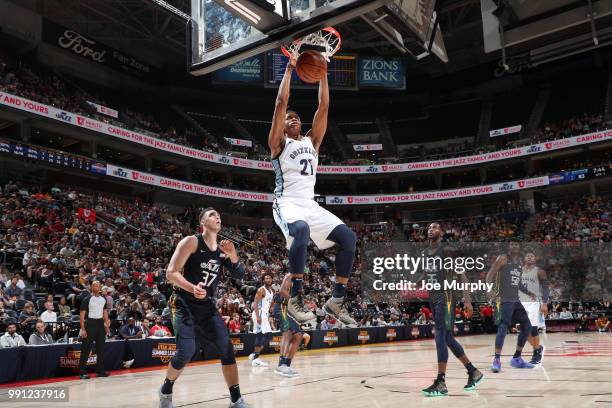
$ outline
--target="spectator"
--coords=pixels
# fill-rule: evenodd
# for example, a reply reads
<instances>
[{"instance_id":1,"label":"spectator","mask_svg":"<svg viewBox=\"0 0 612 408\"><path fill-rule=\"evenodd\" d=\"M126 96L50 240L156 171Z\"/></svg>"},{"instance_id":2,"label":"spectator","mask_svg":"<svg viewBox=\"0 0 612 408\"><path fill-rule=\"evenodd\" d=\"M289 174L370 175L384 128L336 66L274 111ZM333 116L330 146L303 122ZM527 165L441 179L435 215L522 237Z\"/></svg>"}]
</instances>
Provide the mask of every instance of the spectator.
<instances>
[{"instance_id":1,"label":"spectator","mask_svg":"<svg viewBox=\"0 0 612 408\"><path fill-rule=\"evenodd\" d=\"M605 314L601 314L598 318L597 320L597 324L598 332L602 333L608 331L610 327L610 323L607 316Z\"/></svg>"},{"instance_id":2,"label":"spectator","mask_svg":"<svg viewBox=\"0 0 612 408\"><path fill-rule=\"evenodd\" d=\"M230 333L240 333L241 331L241 326L240 317L238 313L234 313L233 317L229 324L229 329Z\"/></svg>"},{"instance_id":3,"label":"spectator","mask_svg":"<svg viewBox=\"0 0 612 408\"><path fill-rule=\"evenodd\" d=\"M559 316L559 319L573 319L573 316L571 312L567 310L568 309L564 307L563 306L562 311Z\"/></svg>"},{"instance_id":4,"label":"spectator","mask_svg":"<svg viewBox=\"0 0 612 408\"><path fill-rule=\"evenodd\" d=\"M26 345L25 341L21 335L16 333L17 327L15 323L9 323L7 326L7 331L0 339L0 348L5 348L25 346Z\"/></svg>"},{"instance_id":5,"label":"spectator","mask_svg":"<svg viewBox=\"0 0 612 408\"><path fill-rule=\"evenodd\" d=\"M488 303L481 309L480 313L483 319L484 329L486 333L494 333L495 331L493 318L494 312L492 305Z\"/></svg>"},{"instance_id":6,"label":"spectator","mask_svg":"<svg viewBox=\"0 0 612 408\"><path fill-rule=\"evenodd\" d=\"M143 319L143 316L139 309L139 305L137 301L135 301L131 303L129 312L127 314L128 318L134 319L140 321Z\"/></svg>"},{"instance_id":7,"label":"spectator","mask_svg":"<svg viewBox=\"0 0 612 408\"><path fill-rule=\"evenodd\" d=\"M120 332L120 336L124 339L133 339L142 338L142 332L141 328L136 326L136 322L134 317L129 317L127 323L121 327Z\"/></svg>"},{"instance_id":8,"label":"spectator","mask_svg":"<svg viewBox=\"0 0 612 408\"><path fill-rule=\"evenodd\" d=\"M56 323L57 321L57 314L54 310L54 305L52 301L51 302L47 301L45 305L46 310L40 315L40 319L45 323Z\"/></svg>"},{"instance_id":9,"label":"spectator","mask_svg":"<svg viewBox=\"0 0 612 408\"><path fill-rule=\"evenodd\" d=\"M141 336L143 339L147 337L149 337L150 325L150 321L148 318L144 318L141 325L140 329L142 334L141 335Z\"/></svg>"},{"instance_id":10,"label":"spectator","mask_svg":"<svg viewBox=\"0 0 612 408\"><path fill-rule=\"evenodd\" d=\"M589 331L588 324L589 326L589 321L587 315L583 314L581 317L579 322L575 330L576 333Z\"/></svg>"},{"instance_id":11,"label":"spectator","mask_svg":"<svg viewBox=\"0 0 612 408\"><path fill-rule=\"evenodd\" d=\"M325 319L321 324L320 329L323 330L330 330L334 328L335 326L335 322L333 322L331 317L330 315L326 315Z\"/></svg>"},{"instance_id":12,"label":"spectator","mask_svg":"<svg viewBox=\"0 0 612 408\"><path fill-rule=\"evenodd\" d=\"M5 288L10 281L10 279L8 279L8 277L5 272L4 266L0 263L0 287Z\"/></svg>"},{"instance_id":13,"label":"spectator","mask_svg":"<svg viewBox=\"0 0 612 408\"><path fill-rule=\"evenodd\" d=\"M155 325L150 329L149 334L150 336L161 337L170 337L173 335L172 334L169 328L163 325L163 320L161 316L156 316L155 321Z\"/></svg>"},{"instance_id":14,"label":"spectator","mask_svg":"<svg viewBox=\"0 0 612 408\"><path fill-rule=\"evenodd\" d=\"M18 285L18 279L15 275L8 283L8 284L4 292L9 298L22 299L23 299L23 291Z\"/></svg>"},{"instance_id":15,"label":"spectator","mask_svg":"<svg viewBox=\"0 0 612 408\"><path fill-rule=\"evenodd\" d=\"M71 309L66 303L66 297L62 295L59 300L58 307L58 313L59 317L70 317L71 315Z\"/></svg>"},{"instance_id":16,"label":"spectator","mask_svg":"<svg viewBox=\"0 0 612 408\"><path fill-rule=\"evenodd\" d=\"M25 288L26 287L25 284L21 278L20 274L16 272L11 280L6 282L6 286L7 288L12 285L13 285L13 283L21 290L23 291ZM13 280L14 278L14 282Z\"/></svg>"},{"instance_id":17,"label":"spectator","mask_svg":"<svg viewBox=\"0 0 612 408\"><path fill-rule=\"evenodd\" d=\"M33 331L35 324L38 319L38 317L34 309L34 304L31 302L27 302L24 307L24 310L20 313L19 317L19 321L23 330Z\"/></svg>"},{"instance_id":18,"label":"spectator","mask_svg":"<svg viewBox=\"0 0 612 408\"><path fill-rule=\"evenodd\" d=\"M29 340L29 345L44 345L53 344L54 342L53 338L50 334L46 332L46 326L44 322L39 320L36 324L36 328L35 332L30 335Z\"/></svg>"}]
</instances>

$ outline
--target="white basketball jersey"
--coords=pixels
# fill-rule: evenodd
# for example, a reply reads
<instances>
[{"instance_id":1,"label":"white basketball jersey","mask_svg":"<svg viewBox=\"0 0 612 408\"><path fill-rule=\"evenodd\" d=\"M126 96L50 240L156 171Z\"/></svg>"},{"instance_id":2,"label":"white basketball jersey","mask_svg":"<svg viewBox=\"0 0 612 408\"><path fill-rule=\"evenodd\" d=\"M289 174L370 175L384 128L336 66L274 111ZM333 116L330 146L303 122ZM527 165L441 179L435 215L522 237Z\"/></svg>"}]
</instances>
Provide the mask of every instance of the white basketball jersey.
<instances>
[{"instance_id":1,"label":"white basketball jersey","mask_svg":"<svg viewBox=\"0 0 612 408\"><path fill-rule=\"evenodd\" d=\"M311 200L315 197L314 189L318 164L318 155L312 143L310 137L302 136L300 140L296 140L286 137L284 147L280 155L272 161L275 173L275 179L276 185L274 193L277 198L285 197L292 198L302 198Z\"/></svg>"},{"instance_id":2,"label":"white basketball jersey","mask_svg":"<svg viewBox=\"0 0 612 408\"><path fill-rule=\"evenodd\" d=\"M536 301L540 301L541 297L540 283L539 281L538 272L539 268L535 265L530 268L523 266L523 270L521 278L522 282L530 292L536 294ZM529 302L533 301L528 295L520 291L519 292L520 296L520 300L524 302Z\"/></svg>"},{"instance_id":3,"label":"white basketball jersey","mask_svg":"<svg viewBox=\"0 0 612 408\"><path fill-rule=\"evenodd\" d=\"M260 299L259 305L259 310L260 316L262 320L262 327L264 324L264 320L267 322L271 305L273 300L273 294L274 294L273 290L268 290L264 285L263 287L265 292L265 296ZM256 322L257 320L255 314L255 310L253 310L253 317Z\"/></svg>"}]
</instances>

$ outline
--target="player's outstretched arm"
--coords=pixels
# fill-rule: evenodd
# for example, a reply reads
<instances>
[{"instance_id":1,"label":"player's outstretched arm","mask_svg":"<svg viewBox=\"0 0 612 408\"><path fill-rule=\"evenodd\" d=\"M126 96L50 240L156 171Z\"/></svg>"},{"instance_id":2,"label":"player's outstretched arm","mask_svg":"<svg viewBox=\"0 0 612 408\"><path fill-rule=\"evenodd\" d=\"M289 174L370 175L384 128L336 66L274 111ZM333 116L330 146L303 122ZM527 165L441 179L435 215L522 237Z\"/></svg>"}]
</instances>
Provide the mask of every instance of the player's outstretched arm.
<instances>
[{"instance_id":1,"label":"player's outstretched arm","mask_svg":"<svg viewBox=\"0 0 612 408\"><path fill-rule=\"evenodd\" d=\"M166 277L169 282L191 293L194 293L194 285L185 279L181 273L188 258L192 254L197 250L197 239L193 236L189 236L182 239L177 246L168 266L166 273Z\"/></svg>"},{"instance_id":2,"label":"player's outstretched arm","mask_svg":"<svg viewBox=\"0 0 612 408\"><path fill-rule=\"evenodd\" d=\"M500 255L493 264L486 277L486 283L491 283L495 282L498 272L506 265L508 260L506 255Z\"/></svg>"},{"instance_id":3,"label":"player's outstretched arm","mask_svg":"<svg viewBox=\"0 0 612 408\"><path fill-rule=\"evenodd\" d=\"M314 148L318 152L321 145L327 129L328 114L329 106L329 89L327 75L325 75L319 82L319 91L318 95L319 103L318 108L314 116L312 127L307 134L311 138Z\"/></svg>"},{"instance_id":4,"label":"player's outstretched arm","mask_svg":"<svg viewBox=\"0 0 612 408\"><path fill-rule=\"evenodd\" d=\"M286 113L288 105L292 72L295 66L296 60L292 57L287 65L285 73L281 82L276 100L274 113L270 132L268 142L272 158L277 156L282 151L284 140L284 125Z\"/></svg>"}]
</instances>

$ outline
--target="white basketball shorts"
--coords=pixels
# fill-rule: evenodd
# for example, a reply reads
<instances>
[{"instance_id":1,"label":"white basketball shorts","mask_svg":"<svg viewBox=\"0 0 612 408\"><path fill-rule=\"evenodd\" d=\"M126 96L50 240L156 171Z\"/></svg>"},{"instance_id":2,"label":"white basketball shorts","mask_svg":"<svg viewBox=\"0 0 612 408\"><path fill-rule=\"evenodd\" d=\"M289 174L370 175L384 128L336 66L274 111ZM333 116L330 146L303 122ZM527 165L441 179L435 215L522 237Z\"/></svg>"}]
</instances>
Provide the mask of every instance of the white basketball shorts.
<instances>
[{"instance_id":1,"label":"white basketball shorts","mask_svg":"<svg viewBox=\"0 0 612 408\"><path fill-rule=\"evenodd\" d=\"M541 309L540 311L541 306L540 302L528 301L530 302L521 302L527 314L531 324L534 327L542 327L541 320Z\"/></svg>"},{"instance_id":2,"label":"white basketball shorts","mask_svg":"<svg viewBox=\"0 0 612 408\"><path fill-rule=\"evenodd\" d=\"M307 223L310 229L310 237L317 247L322 250L329 248L335 243L326 239L337 225L345 224L339 218L327 210L319 206L317 202L311 199L300 199L283 197L275 199L273 206L273 216L276 223L283 232L287 242L287 249L289 249L293 240L289 233L288 225L297 221L303 221Z\"/></svg>"}]
</instances>

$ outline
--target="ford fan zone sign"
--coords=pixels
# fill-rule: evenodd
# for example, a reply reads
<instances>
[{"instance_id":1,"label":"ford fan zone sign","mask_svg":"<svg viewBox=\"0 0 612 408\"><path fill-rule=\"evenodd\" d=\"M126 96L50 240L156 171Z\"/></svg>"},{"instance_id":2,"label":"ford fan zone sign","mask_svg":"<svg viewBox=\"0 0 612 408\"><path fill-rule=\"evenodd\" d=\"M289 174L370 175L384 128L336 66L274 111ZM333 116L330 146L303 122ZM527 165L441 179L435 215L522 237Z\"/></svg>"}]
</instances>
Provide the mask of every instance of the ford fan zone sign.
<instances>
[{"instance_id":1,"label":"ford fan zone sign","mask_svg":"<svg viewBox=\"0 0 612 408\"><path fill-rule=\"evenodd\" d=\"M152 148L197 160L224 164L230 166L260 170L273 171L271 163L267 161L231 158L222 155L192 148L166 141L137 132L62 110L7 93L0 92L0 106L10 107L66 123ZM521 157L612 140L612 129L577 136L493 152L439 160L392 164L355 166L345 165L338 166L324 165L318 166L317 174L374 174L425 171L480 164Z\"/></svg>"}]
</instances>

